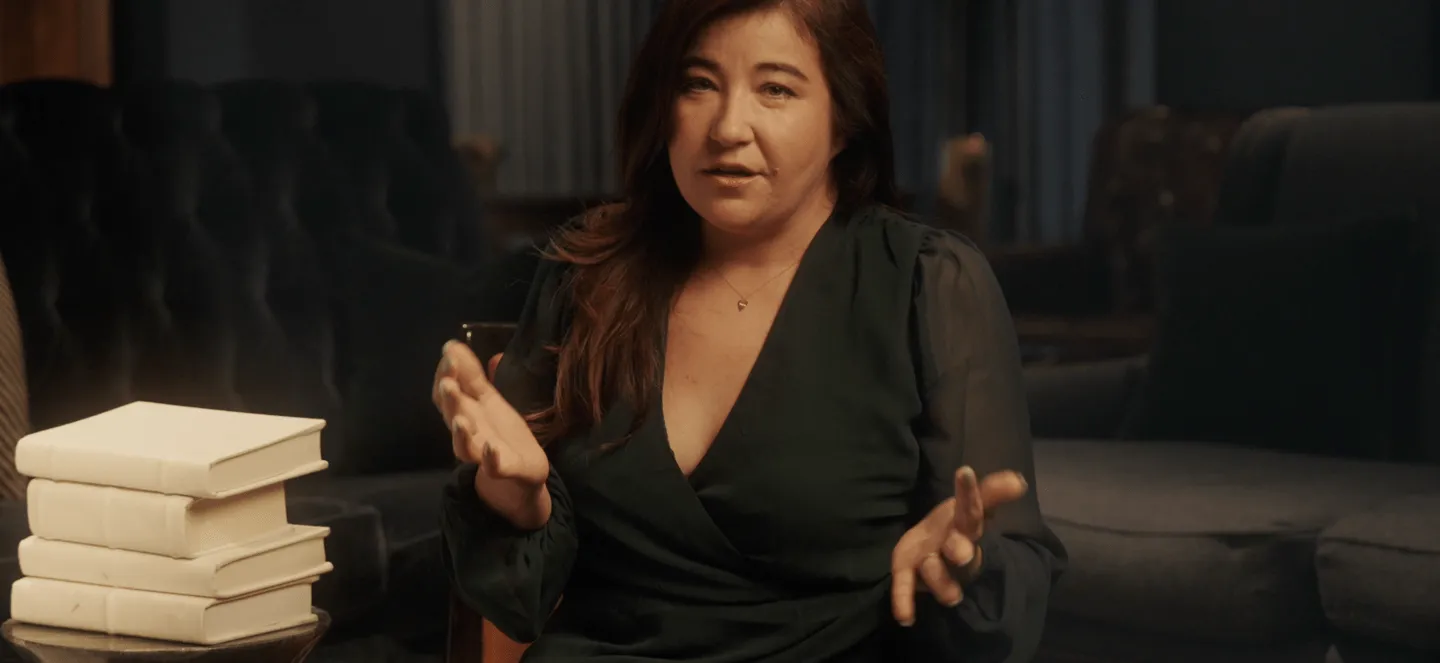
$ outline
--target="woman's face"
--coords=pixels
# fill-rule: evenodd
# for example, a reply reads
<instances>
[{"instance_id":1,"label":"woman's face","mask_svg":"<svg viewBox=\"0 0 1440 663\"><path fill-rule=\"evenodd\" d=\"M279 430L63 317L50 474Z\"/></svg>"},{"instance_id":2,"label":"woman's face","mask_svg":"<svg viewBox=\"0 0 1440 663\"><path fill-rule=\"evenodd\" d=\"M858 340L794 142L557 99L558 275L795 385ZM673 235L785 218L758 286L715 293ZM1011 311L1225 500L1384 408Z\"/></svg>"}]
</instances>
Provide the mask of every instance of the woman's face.
<instances>
[{"instance_id":1,"label":"woman's face","mask_svg":"<svg viewBox=\"0 0 1440 663\"><path fill-rule=\"evenodd\" d=\"M828 167L839 150L833 126L831 96L826 82L818 49L804 36L784 10L770 10L737 16L716 23L703 32L686 60L674 107L674 130L667 145L670 164L680 193L697 213L718 230L742 236L777 231L776 225L809 210L826 215L835 198Z\"/></svg>"}]
</instances>

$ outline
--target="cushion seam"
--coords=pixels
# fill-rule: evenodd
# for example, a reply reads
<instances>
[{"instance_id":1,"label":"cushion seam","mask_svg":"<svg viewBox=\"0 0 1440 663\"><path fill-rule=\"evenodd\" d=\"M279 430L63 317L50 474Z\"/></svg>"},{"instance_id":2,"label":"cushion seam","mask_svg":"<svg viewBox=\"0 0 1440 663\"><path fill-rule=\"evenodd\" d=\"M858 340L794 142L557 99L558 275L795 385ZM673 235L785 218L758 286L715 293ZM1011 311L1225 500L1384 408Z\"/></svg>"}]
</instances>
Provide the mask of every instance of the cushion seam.
<instances>
[{"instance_id":1,"label":"cushion seam","mask_svg":"<svg viewBox=\"0 0 1440 663\"><path fill-rule=\"evenodd\" d=\"M1085 524L1063 518L1046 516L1046 520L1096 532L1158 538L1200 538L1220 536L1268 536L1300 537L1318 536L1325 529L1320 527L1301 529L1262 531L1227 531L1185 532L1146 532L1120 529L1106 526Z\"/></svg>"},{"instance_id":2,"label":"cushion seam","mask_svg":"<svg viewBox=\"0 0 1440 663\"><path fill-rule=\"evenodd\" d=\"M1336 537L1322 535L1319 542L1321 545L1330 544L1344 546L1352 546L1356 548L1381 550L1392 552L1401 552L1422 555L1431 555L1440 556L1440 549L1420 549L1399 545L1369 541L1363 541L1347 537Z\"/></svg>"}]
</instances>

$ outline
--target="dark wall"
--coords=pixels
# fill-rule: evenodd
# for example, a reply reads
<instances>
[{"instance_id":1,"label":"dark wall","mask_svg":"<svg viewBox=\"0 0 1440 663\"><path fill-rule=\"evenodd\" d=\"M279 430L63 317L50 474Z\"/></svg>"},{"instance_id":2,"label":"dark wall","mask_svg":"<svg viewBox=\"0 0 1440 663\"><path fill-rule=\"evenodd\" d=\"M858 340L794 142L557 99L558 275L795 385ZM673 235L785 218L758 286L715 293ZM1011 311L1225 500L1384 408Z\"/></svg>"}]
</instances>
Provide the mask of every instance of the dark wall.
<instances>
[{"instance_id":1,"label":"dark wall","mask_svg":"<svg viewBox=\"0 0 1440 663\"><path fill-rule=\"evenodd\" d=\"M1436 99L1436 3L1426 0L1161 0L1157 1L1157 94L1162 104L1243 109L1286 104L1308 105L1351 102Z\"/></svg>"},{"instance_id":2,"label":"dark wall","mask_svg":"<svg viewBox=\"0 0 1440 663\"><path fill-rule=\"evenodd\" d=\"M252 77L304 80L342 78L439 91L440 71L436 0L116 0L114 8L117 80L139 80L168 77L207 83Z\"/></svg>"}]
</instances>

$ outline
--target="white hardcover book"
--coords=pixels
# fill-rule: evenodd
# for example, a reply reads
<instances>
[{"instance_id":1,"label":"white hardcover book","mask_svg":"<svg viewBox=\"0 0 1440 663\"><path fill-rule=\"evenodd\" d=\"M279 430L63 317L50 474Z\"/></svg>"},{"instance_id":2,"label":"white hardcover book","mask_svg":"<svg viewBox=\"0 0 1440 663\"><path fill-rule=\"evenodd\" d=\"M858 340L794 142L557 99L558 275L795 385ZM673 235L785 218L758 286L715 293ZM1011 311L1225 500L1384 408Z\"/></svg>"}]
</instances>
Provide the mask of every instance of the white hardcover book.
<instances>
[{"instance_id":1,"label":"white hardcover book","mask_svg":"<svg viewBox=\"0 0 1440 663\"><path fill-rule=\"evenodd\" d=\"M325 469L328 465L321 455L320 434L325 425L323 420L217 410L138 401L80 420L27 435L16 444L15 457L16 471L28 477L110 486L202 498L222 498Z\"/></svg>"},{"instance_id":2,"label":"white hardcover book","mask_svg":"<svg viewBox=\"0 0 1440 663\"><path fill-rule=\"evenodd\" d=\"M11 618L19 622L86 631L204 645L217 644L314 622L318 619L311 609L311 579L265 591L228 599L219 599L125 589L48 579L26 577L14 582L11 589Z\"/></svg>"},{"instance_id":3,"label":"white hardcover book","mask_svg":"<svg viewBox=\"0 0 1440 663\"><path fill-rule=\"evenodd\" d=\"M161 555L46 539L31 536L21 541L17 549L21 575L113 587L223 599L245 595L328 573L334 567L325 557L324 540L330 529L323 527L292 525L269 536L232 546L192 559L179 559Z\"/></svg>"},{"instance_id":4,"label":"white hardcover book","mask_svg":"<svg viewBox=\"0 0 1440 663\"><path fill-rule=\"evenodd\" d=\"M189 559L278 532L289 527L283 483L272 484L252 491L221 499L206 499L97 485L32 479L27 488L27 513L31 534L41 538Z\"/></svg>"}]
</instances>

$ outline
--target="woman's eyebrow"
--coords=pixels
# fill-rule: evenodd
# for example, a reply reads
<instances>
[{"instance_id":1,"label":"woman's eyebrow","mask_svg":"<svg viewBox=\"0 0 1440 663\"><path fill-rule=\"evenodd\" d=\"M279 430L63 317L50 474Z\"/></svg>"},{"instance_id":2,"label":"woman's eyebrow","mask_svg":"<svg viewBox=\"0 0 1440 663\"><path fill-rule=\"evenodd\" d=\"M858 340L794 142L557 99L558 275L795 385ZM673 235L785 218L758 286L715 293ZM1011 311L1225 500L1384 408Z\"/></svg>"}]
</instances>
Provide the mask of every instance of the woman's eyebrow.
<instances>
[{"instance_id":1,"label":"woman's eyebrow","mask_svg":"<svg viewBox=\"0 0 1440 663\"><path fill-rule=\"evenodd\" d=\"M799 68L789 64L781 62L772 62L768 61L759 63L754 67L758 71L766 71L789 74L803 81L809 82L809 77L804 74Z\"/></svg>"},{"instance_id":2,"label":"woman's eyebrow","mask_svg":"<svg viewBox=\"0 0 1440 663\"><path fill-rule=\"evenodd\" d=\"M784 62L770 61L757 63L754 68L756 71L782 73L787 74L806 82L811 79L799 68ZM684 68L700 68L717 74L721 71L718 63L700 56L687 56L682 63Z\"/></svg>"}]
</instances>

